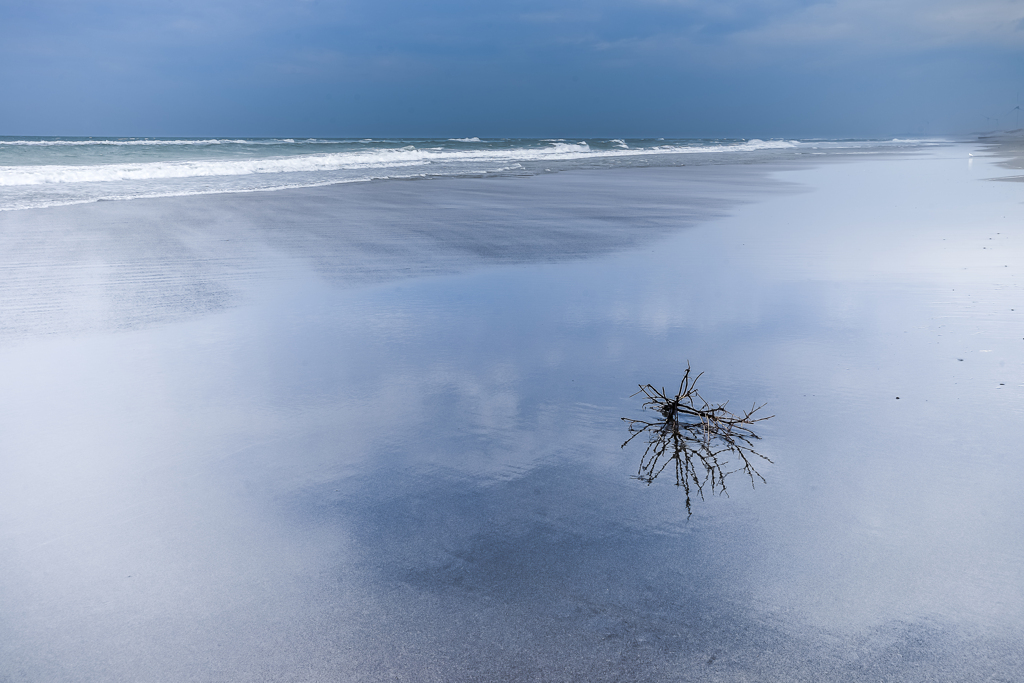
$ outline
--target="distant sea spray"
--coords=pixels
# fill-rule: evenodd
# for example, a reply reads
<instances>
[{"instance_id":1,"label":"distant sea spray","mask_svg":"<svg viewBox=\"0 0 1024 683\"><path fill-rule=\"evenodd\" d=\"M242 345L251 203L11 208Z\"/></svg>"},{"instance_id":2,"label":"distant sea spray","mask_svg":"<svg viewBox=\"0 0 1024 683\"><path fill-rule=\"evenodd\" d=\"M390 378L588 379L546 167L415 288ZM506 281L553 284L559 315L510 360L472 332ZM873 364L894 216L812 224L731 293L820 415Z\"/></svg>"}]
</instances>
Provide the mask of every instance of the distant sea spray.
<instances>
[{"instance_id":1,"label":"distant sea spray","mask_svg":"<svg viewBox=\"0 0 1024 683\"><path fill-rule=\"evenodd\" d=\"M384 179L493 175L525 175L582 168L719 163L737 155L745 161L770 160L780 156L860 150L882 146L913 146L937 142L917 140L883 141L816 141L733 139L484 139L475 137L440 139L297 139L293 138L211 139L0 137L0 210L14 210L99 201L215 193L265 191Z\"/></svg>"}]
</instances>

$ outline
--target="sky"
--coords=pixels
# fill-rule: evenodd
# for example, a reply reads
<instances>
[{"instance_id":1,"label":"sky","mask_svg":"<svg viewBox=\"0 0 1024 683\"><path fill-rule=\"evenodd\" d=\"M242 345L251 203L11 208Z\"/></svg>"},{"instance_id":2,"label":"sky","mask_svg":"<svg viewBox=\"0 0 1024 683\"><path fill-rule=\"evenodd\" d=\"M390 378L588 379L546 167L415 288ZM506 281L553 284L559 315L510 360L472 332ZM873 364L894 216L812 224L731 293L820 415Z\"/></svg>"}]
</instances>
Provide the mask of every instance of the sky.
<instances>
[{"instance_id":1,"label":"sky","mask_svg":"<svg viewBox=\"0 0 1024 683\"><path fill-rule=\"evenodd\" d=\"M1024 95L1024 0L464 0L0 0L0 135L495 137L848 137L955 134L1016 127L1018 97Z\"/></svg>"}]
</instances>

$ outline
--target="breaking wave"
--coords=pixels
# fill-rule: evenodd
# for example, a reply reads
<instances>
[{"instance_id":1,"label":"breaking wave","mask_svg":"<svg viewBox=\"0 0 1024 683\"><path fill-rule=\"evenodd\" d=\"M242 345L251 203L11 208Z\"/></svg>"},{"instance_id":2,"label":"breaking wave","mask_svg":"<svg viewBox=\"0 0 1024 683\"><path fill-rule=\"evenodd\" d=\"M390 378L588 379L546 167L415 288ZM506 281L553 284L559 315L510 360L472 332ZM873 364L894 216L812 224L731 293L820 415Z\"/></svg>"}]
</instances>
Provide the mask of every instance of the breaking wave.
<instances>
[{"instance_id":1,"label":"breaking wave","mask_svg":"<svg viewBox=\"0 0 1024 683\"><path fill-rule=\"evenodd\" d=\"M496 149L454 150L437 147L418 148L412 145L395 148L362 149L341 152L285 155L250 159L208 159L69 165L48 164L0 167L0 186L8 186L125 181L266 174L313 173L329 171L404 168L416 166L487 163L509 164L536 161L573 160L606 157L696 153L735 152L792 147L793 142L752 140L744 143L699 146L667 145L631 149L622 140L613 140L614 149L594 149L586 142L575 143L554 141L543 147L519 147Z\"/></svg>"},{"instance_id":2,"label":"breaking wave","mask_svg":"<svg viewBox=\"0 0 1024 683\"><path fill-rule=\"evenodd\" d=\"M236 192L267 191L383 179L500 174L530 175L551 170L648 165L668 166L709 162L714 155L737 155L752 160L777 158L781 155L824 154L931 145L933 141L793 140L581 139L483 139L476 137L441 139L206 138L198 139L140 138L24 138L0 137L0 211L114 200Z\"/></svg>"}]
</instances>

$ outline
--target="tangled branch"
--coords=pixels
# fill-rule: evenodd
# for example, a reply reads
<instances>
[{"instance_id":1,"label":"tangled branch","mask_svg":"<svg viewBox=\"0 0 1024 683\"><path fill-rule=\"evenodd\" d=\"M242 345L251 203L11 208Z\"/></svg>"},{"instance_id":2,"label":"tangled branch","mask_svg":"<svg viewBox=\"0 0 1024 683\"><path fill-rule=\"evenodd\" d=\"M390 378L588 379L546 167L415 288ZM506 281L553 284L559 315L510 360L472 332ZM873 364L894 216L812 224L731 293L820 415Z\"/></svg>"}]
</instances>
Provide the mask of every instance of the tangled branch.
<instances>
[{"instance_id":1,"label":"tangled branch","mask_svg":"<svg viewBox=\"0 0 1024 683\"><path fill-rule=\"evenodd\" d=\"M650 484L673 462L675 466L676 484L685 490L687 513L691 515L691 491L703 500L706 487L712 494L727 494L726 476L740 471L749 478L753 488L756 479L767 482L753 465L758 459L773 462L755 450L753 442L760 439L750 426L774 416L756 417L764 404L735 415L727 409L727 403L710 404L696 391L696 383L703 373L693 376L688 364L677 393L671 397L663 387L660 391L650 384L642 385L633 396L644 395L643 409L656 412L661 418L651 420L624 418L631 435L622 445L622 449L639 436L645 435L648 442L635 478Z\"/></svg>"}]
</instances>

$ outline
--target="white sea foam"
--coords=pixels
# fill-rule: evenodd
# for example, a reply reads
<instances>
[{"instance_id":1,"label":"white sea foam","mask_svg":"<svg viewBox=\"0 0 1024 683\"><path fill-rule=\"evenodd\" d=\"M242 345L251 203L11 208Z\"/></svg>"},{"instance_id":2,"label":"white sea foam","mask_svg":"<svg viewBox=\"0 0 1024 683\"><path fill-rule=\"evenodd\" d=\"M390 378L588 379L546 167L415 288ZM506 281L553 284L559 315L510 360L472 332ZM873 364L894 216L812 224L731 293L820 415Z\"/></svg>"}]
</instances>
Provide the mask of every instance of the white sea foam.
<instances>
[{"instance_id":1,"label":"white sea foam","mask_svg":"<svg viewBox=\"0 0 1024 683\"><path fill-rule=\"evenodd\" d=\"M290 138L242 139L171 139L125 138L123 139L87 139L65 140L58 139L32 140L0 140L0 146L25 147L93 147L97 146L134 147L154 146L158 147L228 145L270 146L277 145L350 145L355 141L344 139L323 139L313 138L298 140ZM368 139L357 142L374 142Z\"/></svg>"},{"instance_id":2,"label":"white sea foam","mask_svg":"<svg viewBox=\"0 0 1024 683\"><path fill-rule=\"evenodd\" d=\"M47 165L42 166L0 167L0 186L33 185L64 183L106 182L115 181L270 174L358 169L385 166L408 166L430 163L422 158L413 158L401 155L404 150L397 150L389 155L374 155L368 159L352 154L328 154L252 160L174 161L142 163L69 166ZM387 162L379 157L390 157Z\"/></svg>"},{"instance_id":3,"label":"white sea foam","mask_svg":"<svg viewBox=\"0 0 1024 683\"><path fill-rule=\"evenodd\" d=\"M210 138L206 139L0 139L0 211L93 202L98 200L259 191L318 186L372 179L467 175L573 169L597 159L603 165L646 163L654 156L740 154L777 150L861 150L863 154L877 148L926 144L922 141L821 140L810 142L779 140L646 140L604 139L591 144L583 140L484 140L474 137L445 140L277 138L255 139ZM668 160L656 163L685 163Z\"/></svg>"},{"instance_id":4,"label":"white sea foam","mask_svg":"<svg viewBox=\"0 0 1024 683\"><path fill-rule=\"evenodd\" d=\"M36 147L57 147L66 146L77 147L100 146L187 146L233 144L260 144L251 140L212 139L196 140L133 139L99 139L97 140L0 140L0 145ZM272 142L284 143L293 141L277 140Z\"/></svg>"},{"instance_id":5,"label":"white sea foam","mask_svg":"<svg viewBox=\"0 0 1024 683\"><path fill-rule=\"evenodd\" d=\"M586 158L629 155L737 151L790 147L792 143L781 141L750 141L746 143L705 146L664 145L647 149L594 150L586 143L551 142L547 147L473 150L460 151L437 148L418 149L411 144L400 148L364 149L345 152L281 156L256 159L215 159L79 165L0 166L0 186L12 186L229 176L262 174L303 173L410 166L459 162L517 163L527 161Z\"/></svg>"}]
</instances>

